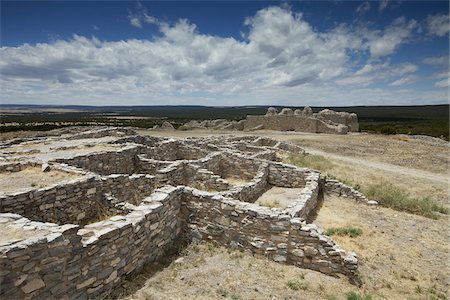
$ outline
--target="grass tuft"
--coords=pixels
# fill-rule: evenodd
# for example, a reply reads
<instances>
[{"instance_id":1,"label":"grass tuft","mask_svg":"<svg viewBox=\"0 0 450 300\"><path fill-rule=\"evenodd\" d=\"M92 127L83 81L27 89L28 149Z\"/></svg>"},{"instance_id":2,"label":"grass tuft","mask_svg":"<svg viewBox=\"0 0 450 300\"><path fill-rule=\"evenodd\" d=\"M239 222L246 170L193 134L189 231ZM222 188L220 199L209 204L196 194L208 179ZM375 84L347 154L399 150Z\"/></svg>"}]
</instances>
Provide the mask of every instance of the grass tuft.
<instances>
[{"instance_id":1,"label":"grass tuft","mask_svg":"<svg viewBox=\"0 0 450 300\"><path fill-rule=\"evenodd\" d=\"M371 300L374 298L370 295L363 295L359 293L355 292L350 292L348 293L347 294L347 300Z\"/></svg>"},{"instance_id":2,"label":"grass tuft","mask_svg":"<svg viewBox=\"0 0 450 300\"><path fill-rule=\"evenodd\" d=\"M433 199L429 197L421 198L415 198L410 196L408 192L390 183L381 181L376 183L370 184L362 190L369 199L373 199L378 201L380 205L394 209L399 211L403 211L424 216L429 218L438 219L437 213L449 214L449 209L438 203Z\"/></svg>"},{"instance_id":3,"label":"grass tuft","mask_svg":"<svg viewBox=\"0 0 450 300\"><path fill-rule=\"evenodd\" d=\"M345 236L356 237L360 236L363 232L362 229L354 227L349 227L341 227L337 228L337 227L328 228L325 233L326 235L330 236L334 235Z\"/></svg>"}]
</instances>

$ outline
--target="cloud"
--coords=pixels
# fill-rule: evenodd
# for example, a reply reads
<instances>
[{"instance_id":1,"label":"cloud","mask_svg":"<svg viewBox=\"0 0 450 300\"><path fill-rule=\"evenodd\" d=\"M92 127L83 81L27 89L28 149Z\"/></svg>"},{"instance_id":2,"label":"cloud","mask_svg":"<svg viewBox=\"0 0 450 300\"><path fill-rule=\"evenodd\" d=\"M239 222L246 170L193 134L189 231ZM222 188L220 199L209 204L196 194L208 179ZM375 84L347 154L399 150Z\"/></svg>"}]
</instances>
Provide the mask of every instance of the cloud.
<instances>
[{"instance_id":1,"label":"cloud","mask_svg":"<svg viewBox=\"0 0 450 300\"><path fill-rule=\"evenodd\" d=\"M403 77L394 81L391 83L389 84L392 86L401 86L411 84L415 82L419 79L419 77L415 75L410 75Z\"/></svg>"},{"instance_id":2,"label":"cloud","mask_svg":"<svg viewBox=\"0 0 450 300\"><path fill-rule=\"evenodd\" d=\"M161 34L151 40L136 40L107 41L75 35L69 40L58 40L54 42L0 48L0 84L2 88L2 101L14 103L67 103L107 105L125 104L193 104L216 105L273 104L298 105L345 105L378 103L400 104L405 102L418 103L422 101L444 101L446 94L440 89L436 92L399 91L389 86L405 85L415 78L419 66L409 63L393 64L387 59L381 60L362 59L362 66L356 67L352 56L368 57L368 52L379 57L395 52L399 45L407 41L409 34L400 34L399 42L395 37L395 45L381 50L373 46L373 41L406 27L408 32L414 27L412 21L398 20L385 29L372 31L366 28L362 31L356 31L349 25L341 24L327 31L317 31L299 14L286 7L270 7L262 9L244 21L245 40L200 33L196 25L183 18L172 24L161 22L141 9L139 13L128 13L130 22L142 27L146 24L156 24ZM387 86L382 90L374 85L383 83ZM350 85L351 89L341 88Z\"/></svg>"},{"instance_id":3,"label":"cloud","mask_svg":"<svg viewBox=\"0 0 450 300\"><path fill-rule=\"evenodd\" d=\"M380 0L379 8L377 9L381 12L382 11L388 6L389 0Z\"/></svg>"},{"instance_id":4,"label":"cloud","mask_svg":"<svg viewBox=\"0 0 450 300\"><path fill-rule=\"evenodd\" d=\"M450 29L450 20L449 15L439 14L435 15L429 15L426 20L427 24L427 29L430 35L434 35L441 36L447 35Z\"/></svg>"},{"instance_id":5,"label":"cloud","mask_svg":"<svg viewBox=\"0 0 450 300\"><path fill-rule=\"evenodd\" d=\"M366 29L362 34L368 39L368 46L370 50L372 57L376 58L388 55L393 53L399 48L401 44L406 43L412 35L414 30L418 28L419 25L417 21L413 20L408 21L403 17L399 17L390 24L386 29L377 31L370 31Z\"/></svg>"},{"instance_id":6,"label":"cloud","mask_svg":"<svg viewBox=\"0 0 450 300\"><path fill-rule=\"evenodd\" d=\"M370 3L367 1L366 1L362 3L356 8L356 13L360 14L358 15L363 15L369 11L371 7Z\"/></svg>"},{"instance_id":7,"label":"cloud","mask_svg":"<svg viewBox=\"0 0 450 300\"><path fill-rule=\"evenodd\" d=\"M143 28L143 24L151 24L160 26L164 25L164 23L159 21L156 17L149 15L148 10L143 6L141 2L138 1L137 4L136 9L133 11L129 11L127 17L131 25L138 28Z\"/></svg>"},{"instance_id":8,"label":"cloud","mask_svg":"<svg viewBox=\"0 0 450 300\"><path fill-rule=\"evenodd\" d=\"M449 87L450 85L450 78L446 78L446 79L439 81L434 84L435 87L442 88Z\"/></svg>"},{"instance_id":9,"label":"cloud","mask_svg":"<svg viewBox=\"0 0 450 300\"><path fill-rule=\"evenodd\" d=\"M442 66L448 65L449 61L449 57L444 55L442 56L434 57L430 57L423 60L423 63L431 65L435 65Z\"/></svg>"},{"instance_id":10,"label":"cloud","mask_svg":"<svg viewBox=\"0 0 450 300\"><path fill-rule=\"evenodd\" d=\"M100 30L100 27L96 25L92 25L92 28L97 31Z\"/></svg>"},{"instance_id":11,"label":"cloud","mask_svg":"<svg viewBox=\"0 0 450 300\"><path fill-rule=\"evenodd\" d=\"M336 80L336 84L343 86L367 86L373 84L385 82L392 82L388 85L397 86L407 84L419 79L417 75L411 75L418 71L418 66L411 63L407 63L392 65L388 62L382 63L370 63L365 65L360 69L355 72L344 77Z\"/></svg>"},{"instance_id":12,"label":"cloud","mask_svg":"<svg viewBox=\"0 0 450 300\"><path fill-rule=\"evenodd\" d=\"M129 13L127 17L131 25L138 28L142 28L142 22L140 16L134 14L130 12Z\"/></svg>"}]
</instances>

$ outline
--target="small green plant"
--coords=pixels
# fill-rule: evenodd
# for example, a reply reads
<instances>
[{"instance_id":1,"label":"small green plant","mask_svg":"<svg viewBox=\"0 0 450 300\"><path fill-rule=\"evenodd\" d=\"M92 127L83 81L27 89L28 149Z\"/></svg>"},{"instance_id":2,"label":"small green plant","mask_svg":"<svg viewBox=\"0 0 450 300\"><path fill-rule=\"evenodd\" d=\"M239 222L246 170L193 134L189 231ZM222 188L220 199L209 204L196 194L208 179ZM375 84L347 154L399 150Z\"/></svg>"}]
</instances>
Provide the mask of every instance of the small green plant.
<instances>
[{"instance_id":1,"label":"small green plant","mask_svg":"<svg viewBox=\"0 0 450 300\"><path fill-rule=\"evenodd\" d=\"M295 291L300 290L306 290L307 288L307 283L299 280L290 280L292 281L288 281L287 285L290 289Z\"/></svg>"},{"instance_id":2,"label":"small green plant","mask_svg":"<svg viewBox=\"0 0 450 300\"><path fill-rule=\"evenodd\" d=\"M418 294L422 294L423 290L418 284L415 288L415 292Z\"/></svg>"},{"instance_id":3,"label":"small green plant","mask_svg":"<svg viewBox=\"0 0 450 300\"><path fill-rule=\"evenodd\" d=\"M448 296L446 292L442 292L438 290L437 290L435 286L433 286L427 290L428 294L428 299L435 300L441 299L443 300L447 300L448 298Z\"/></svg>"},{"instance_id":4,"label":"small green plant","mask_svg":"<svg viewBox=\"0 0 450 300\"><path fill-rule=\"evenodd\" d=\"M352 291L352 292L347 293L347 300L373 300L372 296L370 295L363 295L359 293L355 292Z\"/></svg>"},{"instance_id":5,"label":"small green plant","mask_svg":"<svg viewBox=\"0 0 450 300\"><path fill-rule=\"evenodd\" d=\"M36 187L37 185L37 184L33 182L34 183L29 184L32 186L30 187Z\"/></svg>"},{"instance_id":6,"label":"small green plant","mask_svg":"<svg viewBox=\"0 0 450 300\"><path fill-rule=\"evenodd\" d=\"M326 235L330 236L334 235L345 236L356 237L360 236L363 232L362 229L356 227L352 227L348 226L350 227L336 227L328 228L325 233Z\"/></svg>"},{"instance_id":7,"label":"small green plant","mask_svg":"<svg viewBox=\"0 0 450 300\"><path fill-rule=\"evenodd\" d=\"M221 287L217 289L217 293L223 297L227 297L229 294L228 290L222 287Z\"/></svg>"}]
</instances>

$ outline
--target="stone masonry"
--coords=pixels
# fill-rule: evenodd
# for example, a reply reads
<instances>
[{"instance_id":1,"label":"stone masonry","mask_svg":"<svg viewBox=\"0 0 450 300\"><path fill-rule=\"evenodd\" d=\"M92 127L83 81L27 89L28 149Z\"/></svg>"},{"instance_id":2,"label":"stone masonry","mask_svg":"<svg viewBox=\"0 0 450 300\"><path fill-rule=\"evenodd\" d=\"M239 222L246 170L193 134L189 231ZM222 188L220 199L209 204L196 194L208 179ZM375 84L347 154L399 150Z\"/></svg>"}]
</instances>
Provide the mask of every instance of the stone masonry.
<instances>
[{"instance_id":1,"label":"stone masonry","mask_svg":"<svg viewBox=\"0 0 450 300\"><path fill-rule=\"evenodd\" d=\"M78 140L81 148L84 142L108 138L103 144L118 146L116 150L102 150L81 154L61 151L52 155L34 155L2 156L2 149L10 146L0 146L0 172L19 172L30 166L48 165L50 169L76 174L77 178L52 185L9 193L0 192L0 225L6 234L19 232L15 238L0 241L0 299L82 299L107 296L125 276L138 271L146 263L156 261L170 249L178 246L185 240L212 240L222 245L264 256L276 262L315 270L333 276L346 275L352 283L360 284L357 271L358 265L356 254L343 250L315 225L306 221L321 200L323 192L329 192L367 202L365 197L352 188L321 176L319 172L277 162L278 154L286 152L304 153L303 149L294 145L258 137L219 137L176 139L137 136L133 131L113 128L95 128L88 131L71 132L59 137L42 137L33 142L42 144ZM301 188L298 198L284 209L264 207L254 203L264 192L274 186L286 188Z\"/></svg>"}]
</instances>

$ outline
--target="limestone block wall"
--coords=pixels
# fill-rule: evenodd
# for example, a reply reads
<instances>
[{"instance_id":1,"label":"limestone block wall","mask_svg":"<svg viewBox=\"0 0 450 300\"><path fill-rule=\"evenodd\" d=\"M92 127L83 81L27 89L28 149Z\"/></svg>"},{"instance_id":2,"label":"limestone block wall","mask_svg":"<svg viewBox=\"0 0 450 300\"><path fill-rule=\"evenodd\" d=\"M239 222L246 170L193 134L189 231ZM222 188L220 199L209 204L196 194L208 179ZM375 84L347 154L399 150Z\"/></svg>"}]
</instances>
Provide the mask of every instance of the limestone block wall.
<instances>
[{"instance_id":1,"label":"limestone block wall","mask_svg":"<svg viewBox=\"0 0 450 300\"><path fill-rule=\"evenodd\" d=\"M104 195L106 194L118 198L119 202L126 202L137 204L139 200L146 196L150 195L155 188L161 184L152 176L142 174L133 176L123 175L112 175L101 178L99 176L89 175L82 177L78 179L30 191L0 195L0 213L16 213L36 221L63 224L67 223L84 224L98 220L99 217L106 215L111 215L119 213L112 203L108 202Z\"/></svg>"},{"instance_id":2,"label":"limestone block wall","mask_svg":"<svg viewBox=\"0 0 450 300\"><path fill-rule=\"evenodd\" d=\"M181 210L182 214L186 216L189 222L185 223L185 229L187 233L197 238L215 241L222 245L244 250L248 250L255 254L262 255L280 263L293 264L300 267L312 269L331 275L344 274L352 279L357 280L357 260L355 254L343 251L315 225L303 222L298 218L292 218L279 210L263 207L250 203L242 202L189 188L186 188Z\"/></svg>"},{"instance_id":3,"label":"limestone block wall","mask_svg":"<svg viewBox=\"0 0 450 300\"><path fill-rule=\"evenodd\" d=\"M179 217L182 188L166 187L160 189L150 197L143 199L140 205L127 215L113 217L107 220L88 225L81 229L74 225L59 225L39 223L41 227L47 230L50 234L6 245L0 247L0 285L1 283L0 296L6 299L23 299L27 298L44 299L61 299L65 298L76 299L95 298L109 293L125 275L137 270L146 262L152 262L164 254L166 250L178 243L182 224ZM3 226L7 226L14 222L26 224L20 216L16 215L16 219L0 220Z\"/></svg>"},{"instance_id":4,"label":"limestone block wall","mask_svg":"<svg viewBox=\"0 0 450 300\"><path fill-rule=\"evenodd\" d=\"M268 173L269 175L268 163L263 162L260 166L254 178L249 182L243 185L233 187L233 188L222 194L227 197L251 203L253 203L270 187L268 184Z\"/></svg>"},{"instance_id":5,"label":"limestone block wall","mask_svg":"<svg viewBox=\"0 0 450 300\"><path fill-rule=\"evenodd\" d=\"M230 188L230 184L226 180L215 174L213 172L195 165L184 165L184 173L185 178L184 185L194 187L202 190L213 191L224 191Z\"/></svg>"},{"instance_id":6,"label":"limestone block wall","mask_svg":"<svg viewBox=\"0 0 450 300\"><path fill-rule=\"evenodd\" d=\"M0 195L0 212L5 213L16 213L37 221L60 223L81 223L88 222L97 217L101 199L97 189L98 181L95 176L90 175L72 181L65 184L59 184L26 192L22 192Z\"/></svg>"},{"instance_id":7,"label":"limestone block wall","mask_svg":"<svg viewBox=\"0 0 450 300\"><path fill-rule=\"evenodd\" d=\"M257 116L248 115L246 119L244 130L250 130L261 127L263 129L285 131L293 131L317 133L330 133L343 134L347 133L348 129L346 125L330 122L332 121L318 119L314 117L310 117L301 115L273 115Z\"/></svg>"},{"instance_id":8,"label":"limestone block wall","mask_svg":"<svg viewBox=\"0 0 450 300\"><path fill-rule=\"evenodd\" d=\"M97 173L101 175L120 174L128 174L137 173L138 160L137 155L141 150L141 147L131 145L117 151L105 152L97 152L86 155L73 157L68 159L56 159L55 161L59 163L64 163Z\"/></svg>"},{"instance_id":9,"label":"limestone block wall","mask_svg":"<svg viewBox=\"0 0 450 300\"><path fill-rule=\"evenodd\" d=\"M269 173L268 180L269 184L275 186L291 188L296 187L304 187L306 183L306 178L311 172L309 169L299 168L295 166L281 163L273 162L269 162Z\"/></svg>"},{"instance_id":10,"label":"limestone block wall","mask_svg":"<svg viewBox=\"0 0 450 300\"><path fill-rule=\"evenodd\" d=\"M369 200L361 193L352 187L344 184L344 183L324 177L323 180L324 180L325 192L331 194L335 194L333 195L351 198L359 202L362 202L367 203Z\"/></svg>"},{"instance_id":11,"label":"limestone block wall","mask_svg":"<svg viewBox=\"0 0 450 300\"><path fill-rule=\"evenodd\" d=\"M322 185L319 180L321 174L317 172L311 172L307 174L305 186L301 192L297 200L292 203L286 208L286 212L292 217L297 217L303 220L306 220L312 211L316 208L321 195L321 191Z\"/></svg>"},{"instance_id":12,"label":"limestone block wall","mask_svg":"<svg viewBox=\"0 0 450 300\"><path fill-rule=\"evenodd\" d=\"M254 160L249 158L246 156L238 153L232 152L224 152L223 157L221 160L221 167L219 175L225 178L228 177L235 177L250 180L255 176L259 169L258 164L255 164Z\"/></svg>"}]
</instances>

